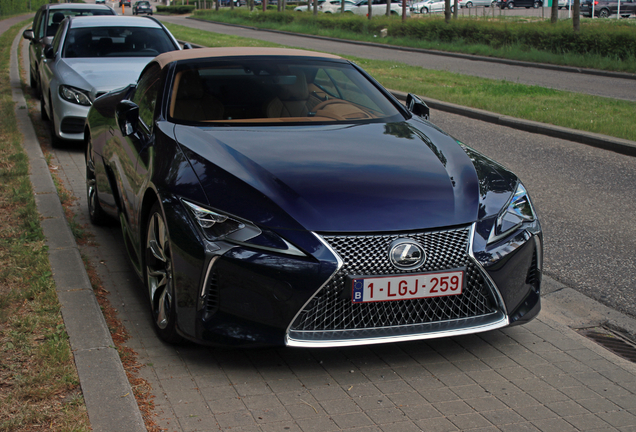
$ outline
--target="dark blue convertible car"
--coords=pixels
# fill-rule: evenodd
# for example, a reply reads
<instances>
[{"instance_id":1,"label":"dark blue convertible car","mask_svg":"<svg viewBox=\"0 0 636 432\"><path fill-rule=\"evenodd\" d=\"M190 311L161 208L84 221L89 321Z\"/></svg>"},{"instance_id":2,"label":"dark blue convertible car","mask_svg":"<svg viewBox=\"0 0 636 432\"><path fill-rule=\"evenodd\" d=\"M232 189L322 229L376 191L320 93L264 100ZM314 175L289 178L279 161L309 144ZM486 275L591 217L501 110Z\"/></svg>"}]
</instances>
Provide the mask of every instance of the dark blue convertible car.
<instances>
[{"instance_id":1,"label":"dark blue convertible car","mask_svg":"<svg viewBox=\"0 0 636 432\"><path fill-rule=\"evenodd\" d=\"M428 121L428 107L417 97L409 94L406 107L355 64L333 55L290 49L214 48L171 52L158 56L145 68L136 84L98 98L90 109L85 130L87 191L91 219L95 224L118 218L130 259L148 289L151 313L159 336L170 343L186 339L208 344L328 347L406 341L479 332L527 322L539 313L543 235L528 194L515 174L438 129Z\"/></svg>"}]
</instances>

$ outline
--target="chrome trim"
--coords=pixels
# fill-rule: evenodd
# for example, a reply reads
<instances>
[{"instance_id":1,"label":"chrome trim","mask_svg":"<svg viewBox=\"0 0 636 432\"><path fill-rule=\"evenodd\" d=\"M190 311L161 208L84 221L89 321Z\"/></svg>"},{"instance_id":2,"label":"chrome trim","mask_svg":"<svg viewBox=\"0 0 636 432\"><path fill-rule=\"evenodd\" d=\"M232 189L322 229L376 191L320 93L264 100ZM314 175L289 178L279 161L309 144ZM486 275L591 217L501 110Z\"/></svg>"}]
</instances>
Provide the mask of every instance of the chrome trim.
<instances>
[{"instance_id":1,"label":"chrome trim","mask_svg":"<svg viewBox=\"0 0 636 432\"><path fill-rule=\"evenodd\" d=\"M314 348L344 347L385 343L404 342L429 339L443 337L449 337L488 331L494 330L509 325L509 321L507 315L501 313L502 318L492 323L478 326L442 331L435 331L428 333L422 333L407 335L382 337L332 340L322 342L320 341L308 341L291 339L286 336L286 342L287 346L295 347Z\"/></svg>"},{"instance_id":2,"label":"chrome trim","mask_svg":"<svg viewBox=\"0 0 636 432\"><path fill-rule=\"evenodd\" d=\"M542 272L543 252L542 247L542 243L540 238L538 235L534 235L535 244L537 257L537 269Z\"/></svg>"},{"instance_id":3,"label":"chrome trim","mask_svg":"<svg viewBox=\"0 0 636 432\"><path fill-rule=\"evenodd\" d=\"M227 238L223 239L229 243L261 250L289 255L296 256L300 256L305 257L307 255L296 247L283 238L279 236L282 241L287 245L287 249L281 249L263 246L234 240Z\"/></svg>"},{"instance_id":4,"label":"chrome trim","mask_svg":"<svg viewBox=\"0 0 636 432\"><path fill-rule=\"evenodd\" d=\"M469 247L468 254L471 259L480 271L488 284L494 292L495 297L498 302L498 305L503 312L506 317L506 321L508 321L508 312L505 303L501 294L497 286L484 268L479 261L475 258L473 249L476 224L476 222L472 224L470 229L469 240Z\"/></svg>"},{"instance_id":5,"label":"chrome trim","mask_svg":"<svg viewBox=\"0 0 636 432\"><path fill-rule=\"evenodd\" d=\"M212 257L209 262L207 268L206 273L203 284L201 288L201 292L200 296L202 299L205 295L205 290L207 286L208 279L212 269L215 263L220 257L219 255Z\"/></svg>"},{"instance_id":6,"label":"chrome trim","mask_svg":"<svg viewBox=\"0 0 636 432\"><path fill-rule=\"evenodd\" d=\"M303 306L292 320L286 331L285 344L291 347L316 348L342 347L422 340L443 337L450 337L489 331L509 326L509 319L501 293L492 279L474 256L473 249L473 241L475 233L476 223L473 223L469 230L469 238L468 255L484 278L485 282L492 291L500 311L491 313L489 316L501 316L495 321L490 323L448 330L426 332L404 335L361 338L351 338L333 339L324 341L314 340L310 341L291 338L289 334L291 326L301 312L313 298L317 295L339 270L343 263L342 259L321 237L314 233L319 240L331 251L338 260L338 268L332 275ZM476 317L426 324L421 326L432 328L460 322L480 321L485 317ZM329 332L336 334L354 333L368 329L334 330ZM381 331L383 328L376 328L369 331ZM397 330L398 326L385 328Z\"/></svg>"},{"instance_id":7,"label":"chrome trim","mask_svg":"<svg viewBox=\"0 0 636 432\"><path fill-rule=\"evenodd\" d=\"M344 262L337 252L319 235L313 232L311 233L333 254L337 261L337 267L330 277L326 279L324 283L315 292L298 311L296 315L292 319L289 324L285 332L285 344L289 346L299 346L297 345L290 345L290 340L289 335L291 327L297 318L301 313L314 298L331 280L339 271L344 264Z\"/></svg>"}]
</instances>

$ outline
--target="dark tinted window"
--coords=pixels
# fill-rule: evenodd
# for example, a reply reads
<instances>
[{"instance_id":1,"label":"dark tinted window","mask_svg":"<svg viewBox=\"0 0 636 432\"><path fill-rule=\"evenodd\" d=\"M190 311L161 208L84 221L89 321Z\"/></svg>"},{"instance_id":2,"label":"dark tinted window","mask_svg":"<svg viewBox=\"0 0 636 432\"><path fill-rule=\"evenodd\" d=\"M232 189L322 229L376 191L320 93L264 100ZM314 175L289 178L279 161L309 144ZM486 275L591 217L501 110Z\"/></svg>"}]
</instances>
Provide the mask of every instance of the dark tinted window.
<instances>
[{"instance_id":1,"label":"dark tinted window","mask_svg":"<svg viewBox=\"0 0 636 432\"><path fill-rule=\"evenodd\" d=\"M154 57L162 53L176 49L168 35L162 29L135 27L88 27L71 29L66 39L63 57L71 58L104 57Z\"/></svg>"},{"instance_id":2,"label":"dark tinted window","mask_svg":"<svg viewBox=\"0 0 636 432\"><path fill-rule=\"evenodd\" d=\"M188 122L242 122L246 123L317 122L348 122L387 121L401 117L400 112L386 96L351 64L343 62L300 59L296 57L278 58L261 60L255 59L192 63L182 64L176 71L169 110L169 114L174 120Z\"/></svg>"},{"instance_id":3,"label":"dark tinted window","mask_svg":"<svg viewBox=\"0 0 636 432\"><path fill-rule=\"evenodd\" d=\"M111 15L115 14L113 10L109 9L87 9L83 10L63 9L54 9L49 11L48 18L46 25L46 36L54 36L60 24L66 17L73 16L88 16Z\"/></svg>"},{"instance_id":4,"label":"dark tinted window","mask_svg":"<svg viewBox=\"0 0 636 432\"><path fill-rule=\"evenodd\" d=\"M153 65L146 70L142 77L140 77L135 93L132 99L139 107L139 114L140 118L148 130L152 128L155 109L160 80L160 67Z\"/></svg>"}]
</instances>

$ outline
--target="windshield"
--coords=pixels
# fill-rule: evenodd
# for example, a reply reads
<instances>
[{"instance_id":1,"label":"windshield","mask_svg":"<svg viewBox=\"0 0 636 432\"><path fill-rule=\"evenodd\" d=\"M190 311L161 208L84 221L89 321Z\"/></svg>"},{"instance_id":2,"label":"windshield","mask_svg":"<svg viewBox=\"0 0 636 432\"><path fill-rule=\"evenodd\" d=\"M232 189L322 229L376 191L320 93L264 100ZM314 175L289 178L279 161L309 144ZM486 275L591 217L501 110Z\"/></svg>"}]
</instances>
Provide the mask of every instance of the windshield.
<instances>
[{"instance_id":1,"label":"windshield","mask_svg":"<svg viewBox=\"0 0 636 432\"><path fill-rule=\"evenodd\" d=\"M262 60L254 59L203 62L181 64L176 71L169 108L169 116L176 121L187 122L245 123L318 122L345 122L394 121L403 118L395 105L374 85L351 64L344 62L302 59L297 57L281 58L277 57Z\"/></svg>"},{"instance_id":2,"label":"windshield","mask_svg":"<svg viewBox=\"0 0 636 432\"><path fill-rule=\"evenodd\" d=\"M177 49L166 33L161 28L131 27L88 27L70 29L66 38L62 56L68 58L121 57L154 57L162 53Z\"/></svg>"},{"instance_id":3,"label":"windshield","mask_svg":"<svg viewBox=\"0 0 636 432\"><path fill-rule=\"evenodd\" d=\"M46 33L47 36L54 36L63 20L68 17L81 16L92 16L115 15L114 10L110 9L98 8L100 9L82 9L78 10L68 9L57 9L51 10L48 16L48 21L46 24L47 28Z\"/></svg>"}]
</instances>

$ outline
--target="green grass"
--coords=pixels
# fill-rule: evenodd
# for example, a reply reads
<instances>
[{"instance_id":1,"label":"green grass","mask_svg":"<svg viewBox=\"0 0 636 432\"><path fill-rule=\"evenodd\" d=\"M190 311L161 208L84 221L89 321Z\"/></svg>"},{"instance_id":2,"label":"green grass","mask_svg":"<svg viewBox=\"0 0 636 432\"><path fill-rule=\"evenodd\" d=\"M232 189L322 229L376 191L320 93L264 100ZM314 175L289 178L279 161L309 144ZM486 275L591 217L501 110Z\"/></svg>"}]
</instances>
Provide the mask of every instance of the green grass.
<instances>
[{"instance_id":1,"label":"green grass","mask_svg":"<svg viewBox=\"0 0 636 432\"><path fill-rule=\"evenodd\" d=\"M636 140L636 124L633 120L636 109L636 103L515 83L468 76L442 71L430 70L394 62L373 60L344 56L360 65L383 85L390 89L413 93L426 97L470 107L482 109L514 117L632 140ZM281 46L276 44L252 39L200 31L172 24L166 24L170 30L177 38L210 47L233 46L268 47Z\"/></svg>"},{"instance_id":2,"label":"green grass","mask_svg":"<svg viewBox=\"0 0 636 432\"><path fill-rule=\"evenodd\" d=\"M551 31L556 27L547 27L545 21L537 20L529 22L527 17L503 17L499 18L479 17L464 17L458 20L462 25L454 27L469 27L463 32L471 35L484 34L488 43L479 42L456 36L456 30L418 37L411 34L400 36L401 33L415 31L409 25L403 26L399 17L377 17L370 23L348 14L328 16L322 13L315 19L310 14L290 13L284 18L278 18L281 14L251 14L244 10L222 11L201 10L195 12L195 17L211 21L243 25L352 40L379 43L414 48L436 50L516 60L632 73L636 73L636 57L633 53L621 59L593 52L591 44L586 41L582 42L585 47L589 46L591 51L580 53L565 48L576 45L577 38L566 38L550 50L537 48L524 43L509 41L505 43L498 43L499 36L488 36L494 28L501 32L501 26L510 30L521 27L521 31L517 30L512 32L511 39L515 39L534 26L539 27L538 34ZM636 22L625 20L605 20L601 21L582 18L582 33L589 32L594 40L596 33L603 34L617 28L627 28L636 32ZM561 36L571 34L571 20L561 20L555 33L548 33L542 36L548 40L561 40ZM438 15L423 18L417 15L409 19L409 23L425 20L430 23L443 22L443 18ZM389 28L389 37L379 38L379 28ZM618 35L616 44L620 45L623 35ZM482 24L488 26L480 29Z\"/></svg>"},{"instance_id":3,"label":"green grass","mask_svg":"<svg viewBox=\"0 0 636 432\"><path fill-rule=\"evenodd\" d=\"M62 319L48 258L48 253L30 182L28 159L22 147L22 137L17 127L9 79L9 65L11 44L21 28L29 22L25 21L11 28L0 37L0 220L0 329L0 426L0 431L36 430L73 431L89 430L89 424L68 339Z\"/></svg>"}]
</instances>

